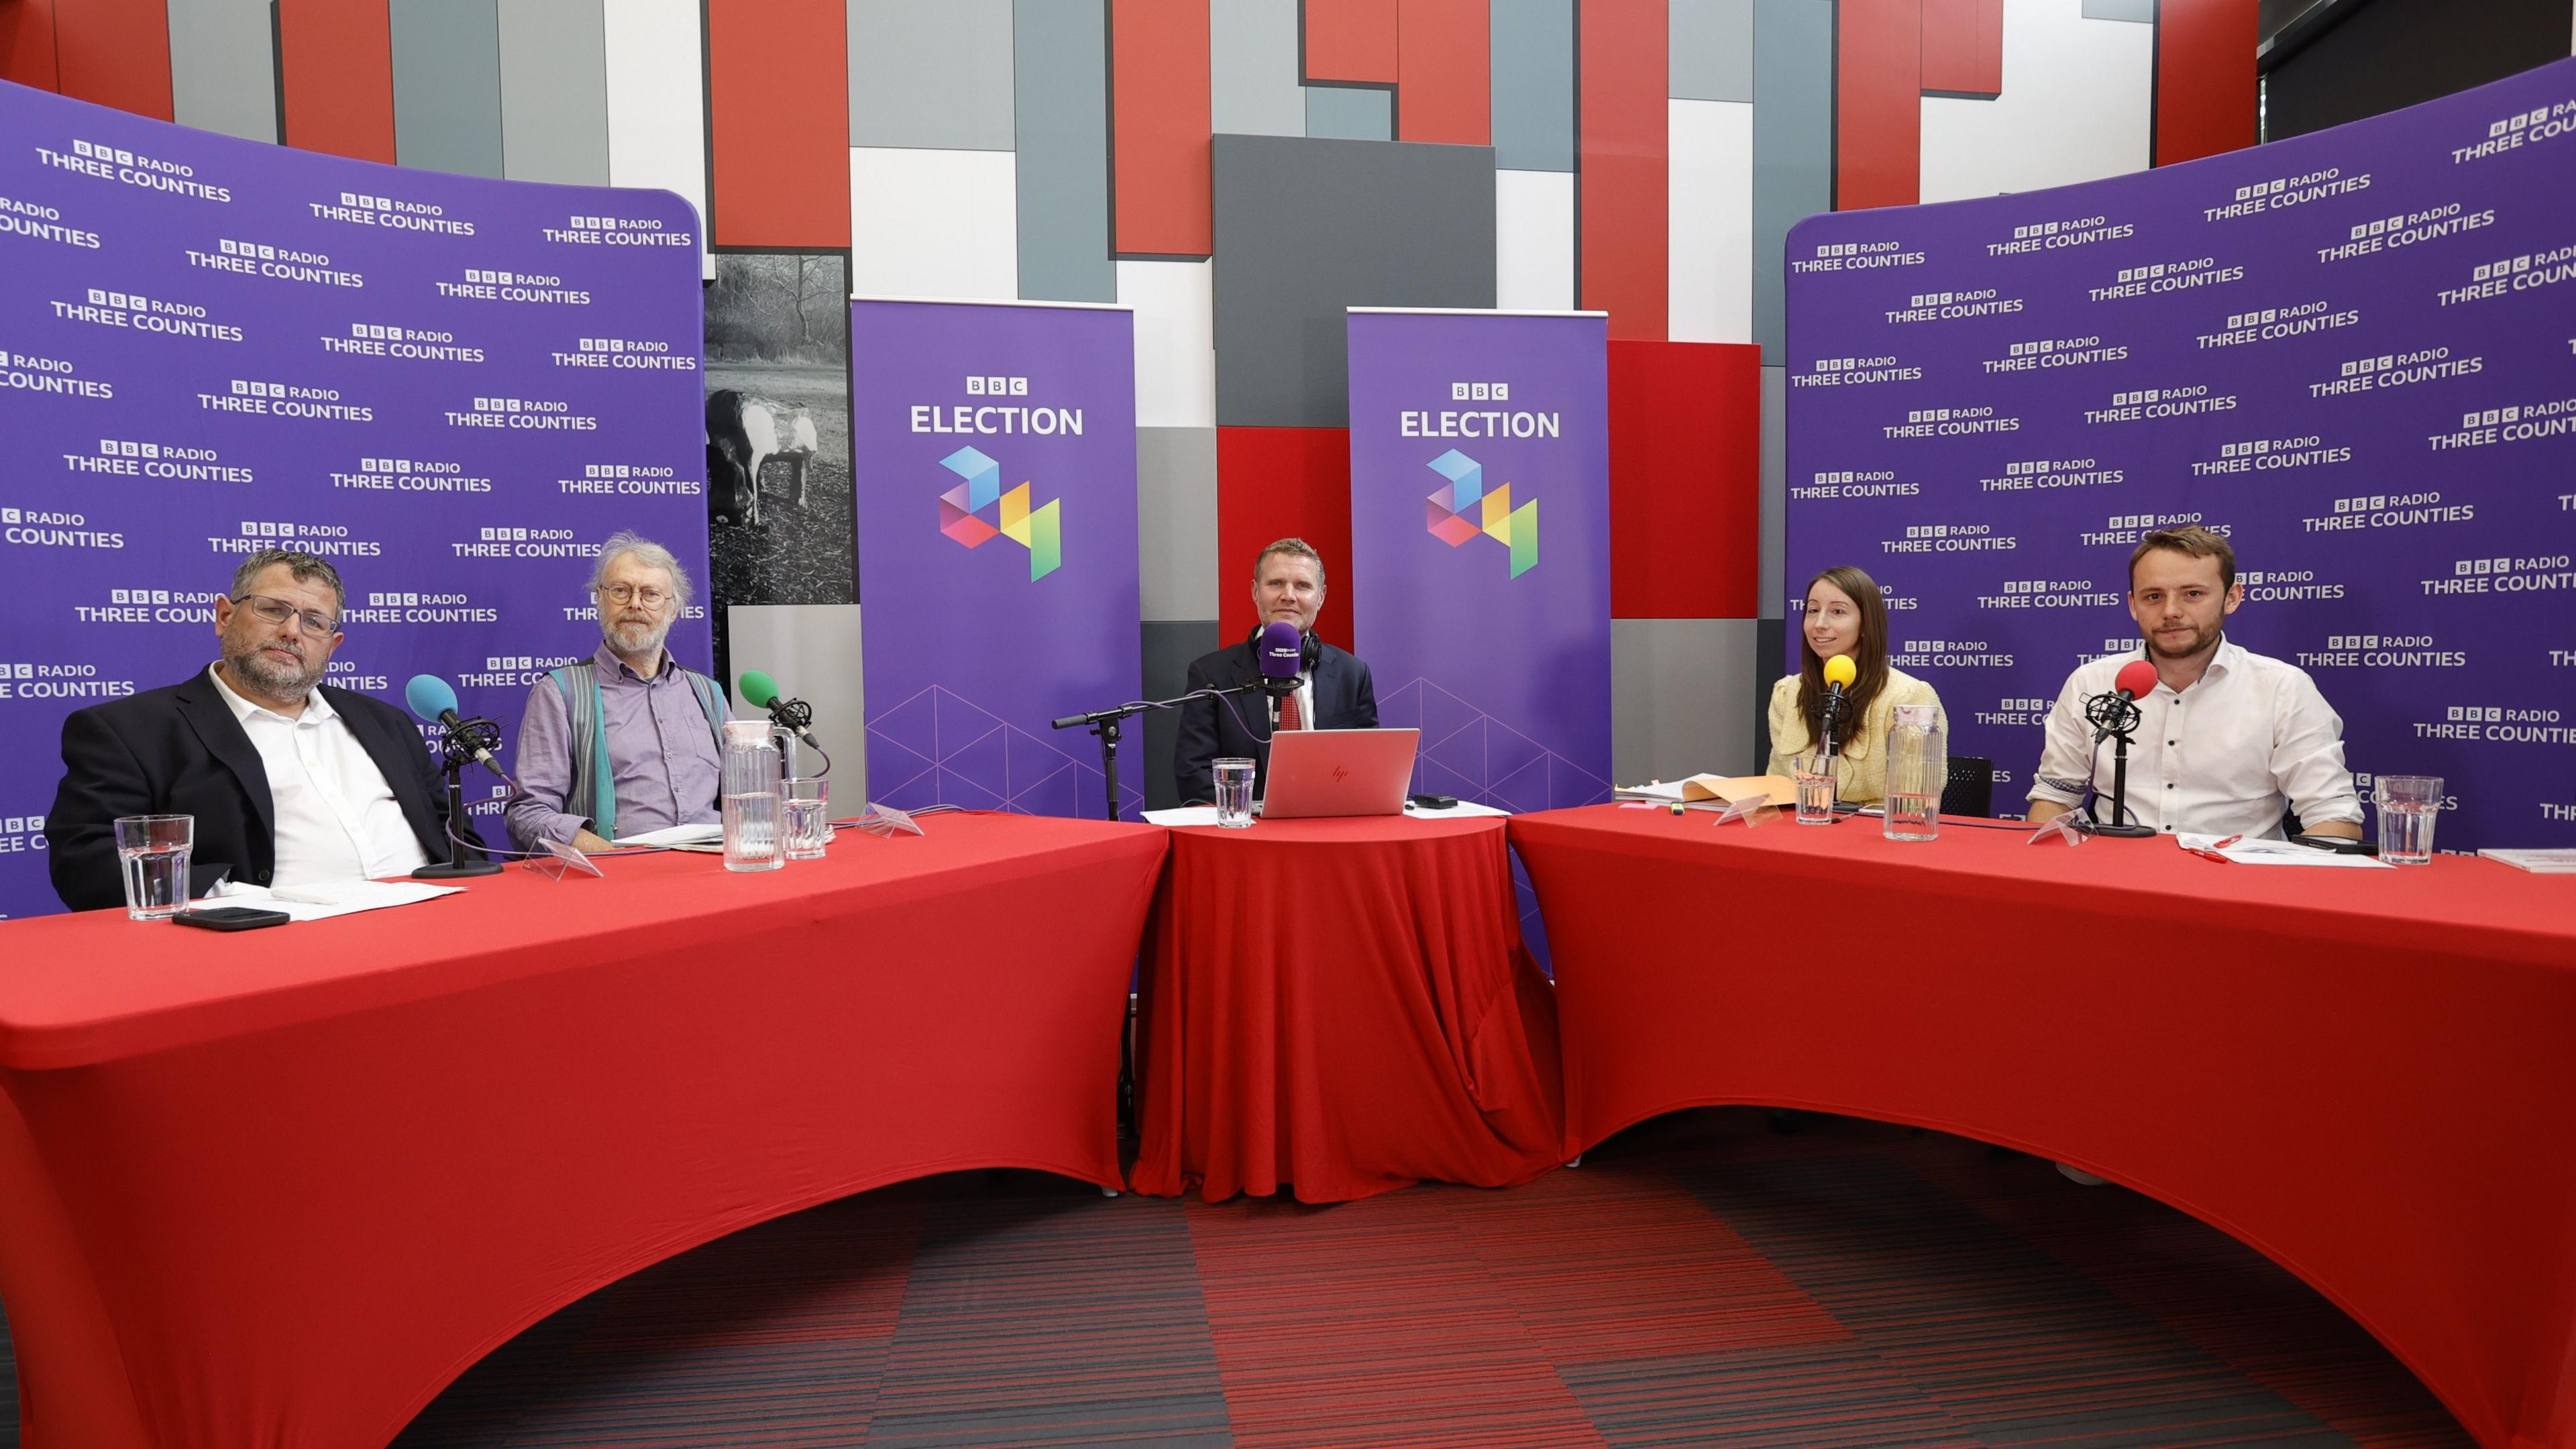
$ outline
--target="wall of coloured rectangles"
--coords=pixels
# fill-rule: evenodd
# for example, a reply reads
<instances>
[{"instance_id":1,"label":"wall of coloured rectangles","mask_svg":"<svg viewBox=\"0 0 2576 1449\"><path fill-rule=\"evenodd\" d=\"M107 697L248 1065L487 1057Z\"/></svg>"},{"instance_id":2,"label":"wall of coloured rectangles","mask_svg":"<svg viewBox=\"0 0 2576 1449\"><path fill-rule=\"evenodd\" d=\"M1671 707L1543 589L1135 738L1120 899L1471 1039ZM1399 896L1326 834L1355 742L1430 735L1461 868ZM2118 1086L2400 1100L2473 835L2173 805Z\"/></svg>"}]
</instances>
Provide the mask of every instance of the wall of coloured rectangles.
<instances>
[{"instance_id":1,"label":"wall of coloured rectangles","mask_svg":"<svg viewBox=\"0 0 2576 1449\"><path fill-rule=\"evenodd\" d=\"M0 558L0 606L12 621L0 657L0 915L58 910L46 873L41 826L60 775L59 722L70 709L178 682L216 657L212 609L244 555L267 546L299 548L331 559L349 590L328 683L395 700L416 671L449 678L468 712L499 717L508 737L531 683L599 642L584 586L599 540L621 525L658 533L703 571L706 517L699 412L697 220L669 194L513 185L281 150L0 84ZM674 630L675 648L702 655L708 629L702 606ZM497 798L472 806L497 842Z\"/></svg>"},{"instance_id":2,"label":"wall of coloured rectangles","mask_svg":"<svg viewBox=\"0 0 2576 1449\"><path fill-rule=\"evenodd\" d=\"M2576 305L2576 59L2408 109L2247 153L2082 186L1885 217L1819 217L1791 237L1790 574L1859 562L1890 591L1895 661L1942 691L1956 752L1994 757L2020 787L2037 763L2040 721L2076 662L2138 645L2123 599L2128 556L2144 529L2196 522L2230 537L2246 592L2228 637L2306 669L2345 721L2348 762L2365 788L2376 773L2441 775L2451 807L2439 844L2449 848L2576 844Z\"/></svg>"},{"instance_id":3,"label":"wall of coloured rectangles","mask_svg":"<svg viewBox=\"0 0 2576 1449\"><path fill-rule=\"evenodd\" d=\"M1778 654L1780 489L1781 315L1782 238L1809 212L2028 191L2252 143L2255 0L1349 0L276 0L24 0L0 8L0 78L240 136L414 167L512 179L670 188L700 207L712 239L707 381L814 409L820 435L806 507L716 526L714 602L786 610L767 638L831 641L832 659L751 658L803 693L860 647L850 549L826 538L849 514L844 342L816 294L1116 301L1135 307L1143 678L1149 693L1176 691L1188 659L1250 629L1249 552L1293 532L1346 559L1352 517L1339 320L1346 305L1605 309L1609 314L1616 754L1622 776L1753 764L1761 673ZM1323 632L1348 645L1354 593L1328 599ZM1146 721L1147 758L1169 738L1159 717Z\"/></svg>"}]
</instances>

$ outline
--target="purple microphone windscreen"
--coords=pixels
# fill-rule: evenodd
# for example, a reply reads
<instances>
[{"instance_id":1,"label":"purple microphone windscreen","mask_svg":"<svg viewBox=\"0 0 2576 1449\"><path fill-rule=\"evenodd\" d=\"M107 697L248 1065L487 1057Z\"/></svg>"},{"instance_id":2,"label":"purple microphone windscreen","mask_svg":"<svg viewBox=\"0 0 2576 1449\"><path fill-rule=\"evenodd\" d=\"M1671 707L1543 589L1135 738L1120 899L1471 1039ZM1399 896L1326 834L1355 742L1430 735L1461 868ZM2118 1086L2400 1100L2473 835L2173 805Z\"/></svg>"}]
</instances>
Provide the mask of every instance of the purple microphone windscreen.
<instances>
[{"instance_id":1,"label":"purple microphone windscreen","mask_svg":"<svg viewBox=\"0 0 2576 1449\"><path fill-rule=\"evenodd\" d=\"M1285 679L1297 677L1301 672L1303 641L1301 630L1293 622L1277 621L1264 627L1256 647L1262 674L1267 679Z\"/></svg>"}]
</instances>

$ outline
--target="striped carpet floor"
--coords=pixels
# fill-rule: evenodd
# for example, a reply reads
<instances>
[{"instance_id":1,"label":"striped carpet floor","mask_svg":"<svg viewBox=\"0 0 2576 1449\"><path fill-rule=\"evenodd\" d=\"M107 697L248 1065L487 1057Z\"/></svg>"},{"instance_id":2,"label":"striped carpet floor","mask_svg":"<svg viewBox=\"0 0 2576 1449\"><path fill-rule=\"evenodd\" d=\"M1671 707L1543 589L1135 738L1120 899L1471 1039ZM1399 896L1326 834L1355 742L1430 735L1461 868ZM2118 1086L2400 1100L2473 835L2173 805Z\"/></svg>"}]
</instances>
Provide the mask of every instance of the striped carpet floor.
<instances>
[{"instance_id":1,"label":"striped carpet floor","mask_svg":"<svg viewBox=\"0 0 2576 1449\"><path fill-rule=\"evenodd\" d=\"M2019 1449L2150 1449L2154 1446L2459 1446L2469 1441L2416 1380L2324 1300L2231 1239L2130 1192L2068 1184L2046 1163L1938 1135L1826 1117L1783 1136L1749 1110L1665 1117L1526 1187L1500 1192L1430 1186L1336 1207L1101 1198L1093 1188L1030 1174L960 1174L862 1195L742 1232L597 1292L529 1330L453 1384L396 1442L405 1449L735 1446L1226 1445L1262 1446L1867 1445Z\"/></svg>"}]
</instances>

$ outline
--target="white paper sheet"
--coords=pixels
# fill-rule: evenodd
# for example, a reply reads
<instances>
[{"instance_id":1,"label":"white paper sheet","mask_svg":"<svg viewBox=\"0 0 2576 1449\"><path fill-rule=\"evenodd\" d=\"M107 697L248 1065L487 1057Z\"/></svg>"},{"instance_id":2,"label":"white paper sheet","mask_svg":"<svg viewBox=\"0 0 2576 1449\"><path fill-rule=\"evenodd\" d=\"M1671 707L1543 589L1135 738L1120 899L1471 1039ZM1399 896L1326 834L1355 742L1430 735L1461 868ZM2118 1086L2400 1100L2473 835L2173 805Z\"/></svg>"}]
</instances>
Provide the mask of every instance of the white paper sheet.
<instances>
[{"instance_id":1,"label":"white paper sheet","mask_svg":"<svg viewBox=\"0 0 2576 1449\"><path fill-rule=\"evenodd\" d=\"M297 889L290 894L330 899L290 899L261 886L234 884L217 901L222 906L248 906L282 912L298 923L417 903L462 891L460 887L414 881L351 879L317 883Z\"/></svg>"},{"instance_id":2,"label":"white paper sheet","mask_svg":"<svg viewBox=\"0 0 2576 1449\"><path fill-rule=\"evenodd\" d=\"M668 847L722 842L722 826L720 821L673 826L632 836L615 838L611 844L621 847Z\"/></svg>"},{"instance_id":3,"label":"white paper sheet","mask_svg":"<svg viewBox=\"0 0 2576 1449\"><path fill-rule=\"evenodd\" d=\"M2242 864L2378 869L2395 867L2370 856L2343 854L2302 845L2286 840L2241 840L2216 853ZM2206 834L2179 833L2173 837L2182 849L2213 849L2223 837Z\"/></svg>"}]
</instances>

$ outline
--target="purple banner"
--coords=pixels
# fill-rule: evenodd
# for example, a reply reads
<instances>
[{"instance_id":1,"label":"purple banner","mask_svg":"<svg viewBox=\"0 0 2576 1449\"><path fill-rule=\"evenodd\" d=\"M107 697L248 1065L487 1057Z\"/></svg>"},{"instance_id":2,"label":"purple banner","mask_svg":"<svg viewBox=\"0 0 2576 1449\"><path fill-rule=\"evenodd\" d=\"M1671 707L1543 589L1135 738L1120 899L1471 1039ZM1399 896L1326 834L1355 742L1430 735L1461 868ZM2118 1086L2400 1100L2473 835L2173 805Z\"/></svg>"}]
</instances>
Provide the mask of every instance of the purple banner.
<instances>
[{"instance_id":1,"label":"purple banner","mask_svg":"<svg viewBox=\"0 0 2576 1449\"><path fill-rule=\"evenodd\" d=\"M851 305L852 406L862 595L870 624L864 658L870 796L900 809L936 804L1104 819L1108 808L1096 740L1084 732L1050 730L1052 718L1120 705L1142 691L1132 313L1106 306L859 300ZM1133 729L1120 757L1122 814L1142 809L1142 731Z\"/></svg>"},{"instance_id":2,"label":"purple banner","mask_svg":"<svg viewBox=\"0 0 2576 1449\"><path fill-rule=\"evenodd\" d=\"M1606 319L1602 316L1352 310L1348 318L1353 559L1349 560L1356 650L1374 672L1382 726L1423 729L1415 788L1521 812L1579 805L1609 797L1612 749L1606 419Z\"/></svg>"},{"instance_id":3,"label":"purple banner","mask_svg":"<svg viewBox=\"0 0 2576 1449\"><path fill-rule=\"evenodd\" d=\"M2044 714L2078 662L2138 644L2124 601L2128 556L2143 530L2190 522L2230 536L2247 600L2227 624L2230 640L2305 668L2346 723L2347 759L2366 797L2376 772L2442 775L2454 811L2438 837L2445 849L2576 843L2576 286L2576 60L2406 110L2228 155L2083 185L1970 202L1810 217L1789 239L1788 570L1792 668L1804 581L1829 564L1860 564L1889 592L1894 662L1934 683L1948 708L1953 751L1997 760L1997 809L2019 811L2040 751Z\"/></svg>"},{"instance_id":4,"label":"purple banner","mask_svg":"<svg viewBox=\"0 0 2576 1449\"><path fill-rule=\"evenodd\" d=\"M212 605L243 555L265 547L301 548L332 559L350 591L328 682L394 700L416 671L450 678L467 712L497 717L510 737L530 681L599 643L583 583L600 540L628 527L666 543L703 582L706 564L696 217L673 194L509 183L378 165L244 141L0 83L0 534L9 635L0 662L0 915L51 912L41 827L59 776L59 721L82 705L178 682L216 658ZM711 640L702 608L674 628L670 645L685 662L706 668ZM499 799L471 805L497 842Z\"/></svg>"}]
</instances>

